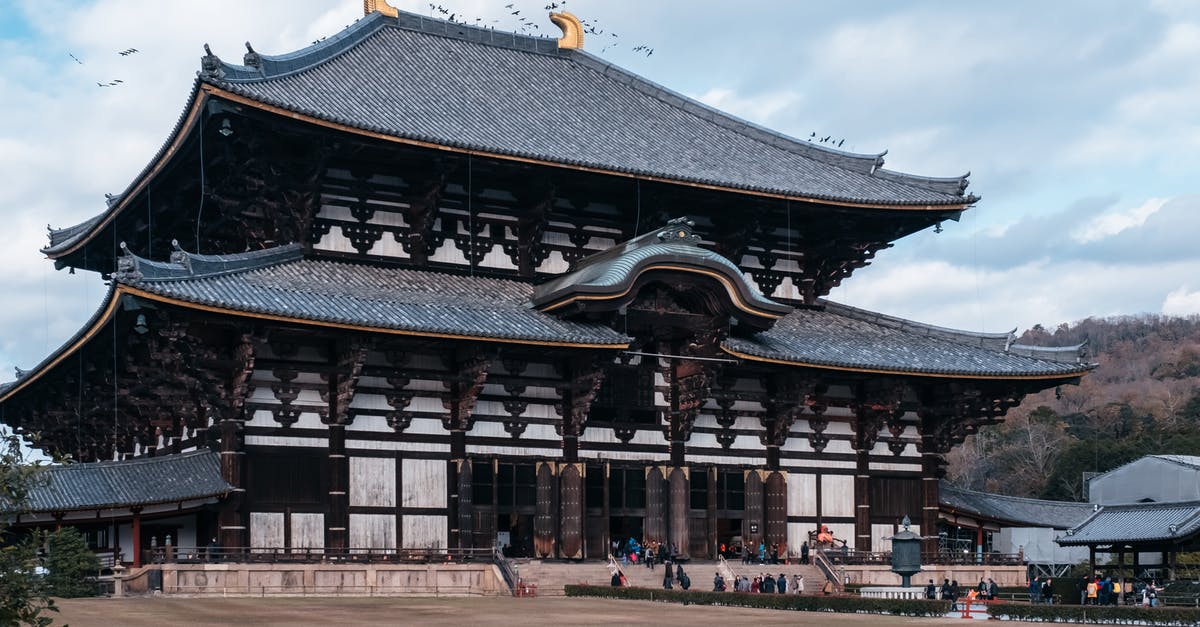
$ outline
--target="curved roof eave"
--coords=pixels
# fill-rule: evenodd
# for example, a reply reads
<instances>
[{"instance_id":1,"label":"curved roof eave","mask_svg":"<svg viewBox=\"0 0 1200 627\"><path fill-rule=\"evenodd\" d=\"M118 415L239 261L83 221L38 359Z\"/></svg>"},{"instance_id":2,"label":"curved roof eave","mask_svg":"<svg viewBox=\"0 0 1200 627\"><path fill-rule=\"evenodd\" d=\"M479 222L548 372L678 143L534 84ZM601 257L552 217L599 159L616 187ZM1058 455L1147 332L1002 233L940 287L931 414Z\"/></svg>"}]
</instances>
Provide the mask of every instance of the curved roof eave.
<instances>
[{"instance_id":1,"label":"curved roof eave","mask_svg":"<svg viewBox=\"0 0 1200 627\"><path fill-rule=\"evenodd\" d=\"M1051 381L1067 382L1078 379L1096 367L1093 363L1077 371L1014 374L988 371L974 372L921 370L820 362L815 360L811 361L796 361L762 356L721 345L721 349L729 355L745 360L789 366L858 373L921 377L987 380L1010 380Z\"/></svg>"},{"instance_id":2,"label":"curved roof eave","mask_svg":"<svg viewBox=\"0 0 1200 627\"><path fill-rule=\"evenodd\" d=\"M154 176L162 171L190 135L195 127L204 104L209 96L201 87L201 82L198 78L194 83L188 102L171 133L150 162L144 167L123 192L112 197L116 199L103 213L80 224L60 230L65 231L77 228L92 221L89 226L80 229L65 241L49 245L40 251L51 259L60 259L76 251L115 220L118 215L122 212L145 187Z\"/></svg>"}]
</instances>

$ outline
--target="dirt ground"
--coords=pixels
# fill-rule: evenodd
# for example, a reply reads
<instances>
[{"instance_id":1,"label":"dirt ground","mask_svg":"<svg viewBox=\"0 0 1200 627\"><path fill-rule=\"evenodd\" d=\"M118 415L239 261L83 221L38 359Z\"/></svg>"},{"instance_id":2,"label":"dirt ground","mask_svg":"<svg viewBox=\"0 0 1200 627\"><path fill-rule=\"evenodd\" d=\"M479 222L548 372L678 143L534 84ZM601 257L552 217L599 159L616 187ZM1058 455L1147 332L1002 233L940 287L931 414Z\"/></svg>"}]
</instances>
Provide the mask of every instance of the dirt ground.
<instances>
[{"instance_id":1,"label":"dirt ground","mask_svg":"<svg viewBox=\"0 0 1200 627\"><path fill-rule=\"evenodd\" d=\"M164 625L374 625L455 625L461 627L484 625L518 625L522 627L576 625L733 625L737 624L838 626L875 625L948 625L959 622L948 619L924 619L861 615L673 605L641 601L554 597L534 598L216 598L144 597L117 599L71 599L58 601L62 611L55 619L56 624L68 623L74 627L97 625L157 626Z\"/></svg>"}]
</instances>

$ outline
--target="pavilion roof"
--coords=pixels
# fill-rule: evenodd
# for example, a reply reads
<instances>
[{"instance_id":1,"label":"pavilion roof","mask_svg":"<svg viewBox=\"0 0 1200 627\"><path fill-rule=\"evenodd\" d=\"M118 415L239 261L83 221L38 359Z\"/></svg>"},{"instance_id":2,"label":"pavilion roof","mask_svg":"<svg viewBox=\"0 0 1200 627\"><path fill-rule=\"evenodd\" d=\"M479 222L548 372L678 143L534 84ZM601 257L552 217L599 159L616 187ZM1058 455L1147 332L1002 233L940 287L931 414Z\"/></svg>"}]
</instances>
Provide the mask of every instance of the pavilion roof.
<instances>
[{"instance_id":1,"label":"pavilion roof","mask_svg":"<svg viewBox=\"0 0 1200 627\"><path fill-rule=\"evenodd\" d=\"M1095 546L1128 543L1140 544L1157 543L1183 543L1191 541L1200 531L1200 500L1187 502L1141 503L1101 506L1091 516L1055 540L1061 546Z\"/></svg>"},{"instance_id":2,"label":"pavilion roof","mask_svg":"<svg viewBox=\"0 0 1200 627\"><path fill-rule=\"evenodd\" d=\"M221 478L219 456L213 451L201 450L193 452L128 460L47 466L41 472L39 485L30 491L28 504L24 512L60 512L180 502L222 496L232 491L232 487Z\"/></svg>"},{"instance_id":3,"label":"pavilion roof","mask_svg":"<svg viewBox=\"0 0 1200 627\"><path fill-rule=\"evenodd\" d=\"M297 52L279 56L248 55L251 65L235 65L210 59L200 80L257 102L359 129L441 145L542 161L728 188L828 200L899 206L966 205L976 198L964 195L966 177L938 179L881 171L883 154L861 155L842 152L792 138L739 119L663 87L578 49L559 49L556 40L478 28L402 12L395 19L374 12L334 37Z\"/></svg>"},{"instance_id":4,"label":"pavilion roof","mask_svg":"<svg viewBox=\"0 0 1200 627\"><path fill-rule=\"evenodd\" d=\"M945 509L994 521L1036 527L1047 527L1057 529L1069 529L1079 524L1093 513L1093 506L1089 503L1054 501L1010 496L969 490L941 481L939 491L940 506Z\"/></svg>"}]
</instances>

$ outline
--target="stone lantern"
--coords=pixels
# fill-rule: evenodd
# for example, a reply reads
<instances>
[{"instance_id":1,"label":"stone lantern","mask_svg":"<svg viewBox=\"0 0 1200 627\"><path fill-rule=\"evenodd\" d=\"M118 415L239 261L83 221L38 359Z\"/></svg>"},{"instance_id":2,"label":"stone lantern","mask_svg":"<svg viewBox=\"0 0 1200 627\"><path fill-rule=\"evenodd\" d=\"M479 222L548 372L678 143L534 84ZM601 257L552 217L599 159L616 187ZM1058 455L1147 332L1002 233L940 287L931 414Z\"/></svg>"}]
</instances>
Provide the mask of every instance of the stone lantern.
<instances>
[{"instance_id":1,"label":"stone lantern","mask_svg":"<svg viewBox=\"0 0 1200 627\"><path fill-rule=\"evenodd\" d=\"M908 516L905 516L902 521L903 530L897 533L891 538L892 544L892 571L902 577L902 587L911 587L911 576L921 571L920 551L922 537L909 529L911 522Z\"/></svg>"}]
</instances>

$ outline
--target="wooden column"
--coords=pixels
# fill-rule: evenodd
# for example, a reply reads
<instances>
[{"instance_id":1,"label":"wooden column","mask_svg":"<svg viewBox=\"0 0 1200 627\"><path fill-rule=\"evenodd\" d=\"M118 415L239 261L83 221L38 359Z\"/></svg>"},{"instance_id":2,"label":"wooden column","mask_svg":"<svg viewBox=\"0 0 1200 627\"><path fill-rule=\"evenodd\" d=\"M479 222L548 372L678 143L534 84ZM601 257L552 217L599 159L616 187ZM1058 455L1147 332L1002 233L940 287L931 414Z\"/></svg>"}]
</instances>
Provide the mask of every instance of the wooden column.
<instances>
[{"instance_id":1,"label":"wooden column","mask_svg":"<svg viewBox=\"0 0 1200 627\"><path fill-rule=\"evenodd\" d=\"M678 556L682 559L689 559L689 524L688 517L690 509L690 486L687 467L677 467L671 469L668 481L670 494L669 522L670 542L678 548Z\"/></svg>"},{"instance_id":2,"label":"wooden column","mask_svg":"<svg viewBox=\"0 0 1200 627\"><path fill-rule=\"evenodd\" d=\"M939 482L944 461L941 452L943 445L935 435L933 427L935 416L922 412L921 419L919 452L921 453L921 496L922 508L920 520L922 540L922 552L933 554L938 550L937 542L940 505L940 489Z\"/></svg>"},{"instance_id":3,"label":"wooden column","mask_svg":"<svg viewBox=\"0 0 1200 627\"><path fill-rule=\"evenodd\" d=\"M856 452L856 467L854 484L855 488L855 528L856 550L872 551L872 544L870 514L870 495L869 450L860 449Z\"/></svg>"},{"instance_id":4,"label":"wooden column","mask_svg":"<svg viewBox=\"0 0 1200 627\"><path fill-rule=\"evenodd\" d=\"M245 521L242 511L245 499L245 490L243 478L244 457L243 444L243 424L241 420L233 419L225 419L220 423L221 441L220 459L222 479L234 488L222 505L218 515L218 540L223 549L230 550L248 546Z\"/></svg>"},{"instance_id":5,"label":"wooden column","mask_svg":"<svg viewBox=\"0 0 1200 627\"><path fill-rule=\"evenodd\" d=\"M131 508L132 516L131 532L133 548L132 565L133 568L140 568L142 564L141 543L141 513L142 509L139 507Z\"/></svg>"},{"instance_id":6,"label":"wooden column","mask_svg":"<svg viewBox=\"0 0 1200 627\"><path fill-rule=\"evenodd\" d=\"M325 547L333 552L348 549L349 497L349 464L345 446L345 426L340 424L331 424L328 428L329 441L328 456L330 479L330 486L328 494L328 513L326 520Z\"/></svg>"},{"instance_id":7,"label":"wooden column","mask_svg":"<svg viewBox=\"0 0 1200 627\"><path fill-rule=\"evenodd\" d=\"M715 558L718 554L719 547L720 543L717 534L717 507L718 503L717 492L717 470L715 466L708 466L705 471L708 478L707 486L706 505L707 506L706 517L707 541L711 555Z\"/></svg>"}]
</instances>

